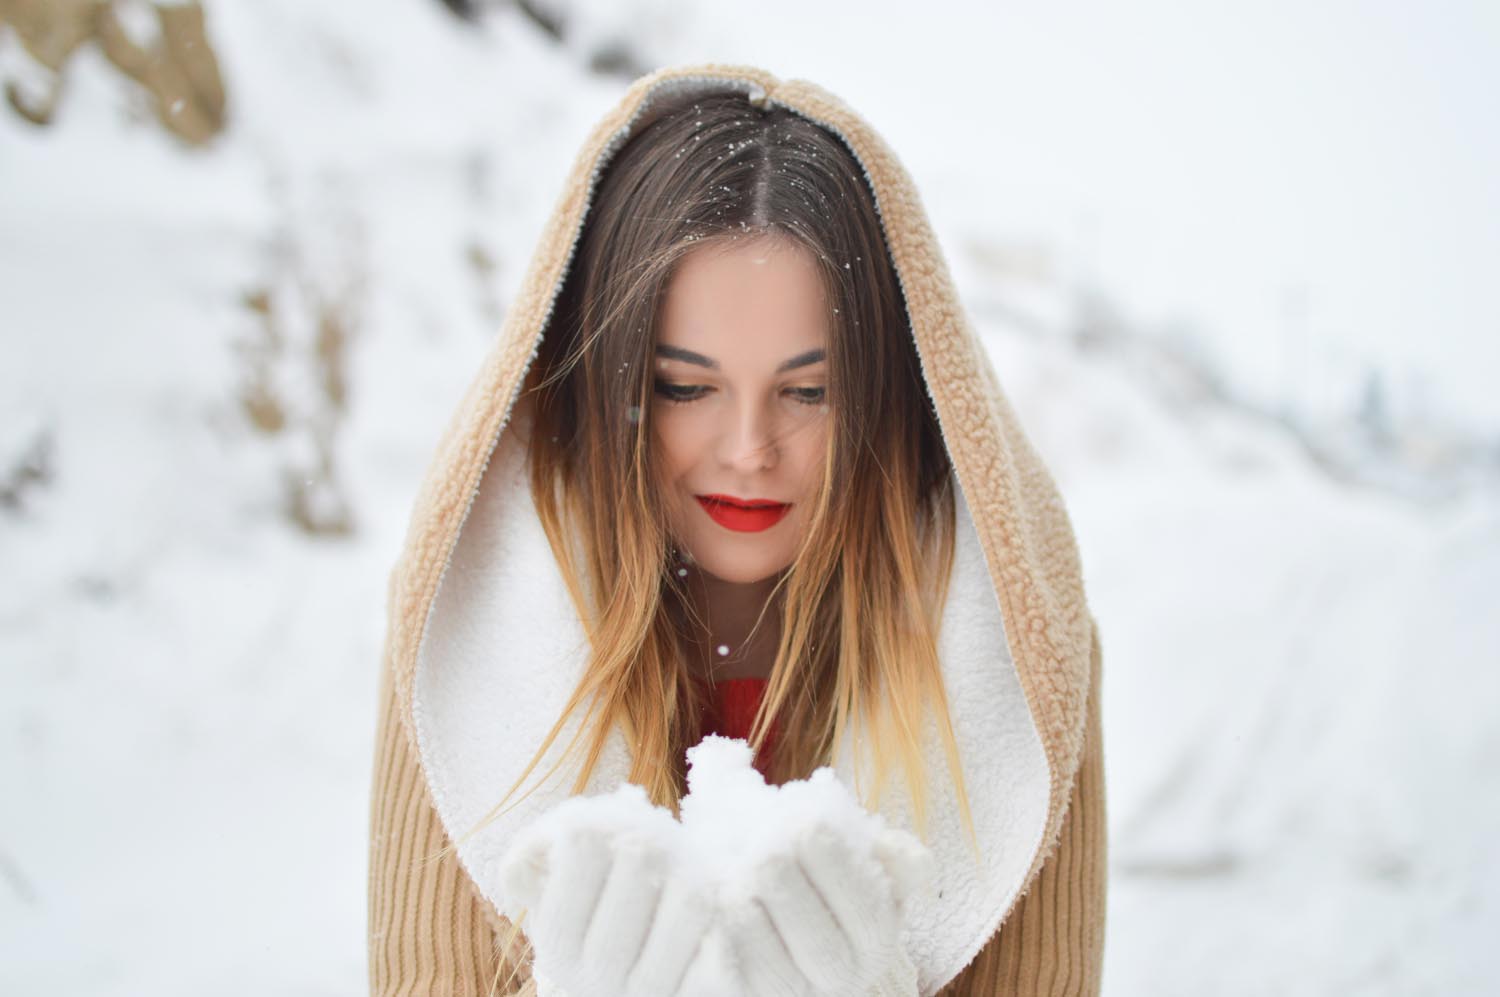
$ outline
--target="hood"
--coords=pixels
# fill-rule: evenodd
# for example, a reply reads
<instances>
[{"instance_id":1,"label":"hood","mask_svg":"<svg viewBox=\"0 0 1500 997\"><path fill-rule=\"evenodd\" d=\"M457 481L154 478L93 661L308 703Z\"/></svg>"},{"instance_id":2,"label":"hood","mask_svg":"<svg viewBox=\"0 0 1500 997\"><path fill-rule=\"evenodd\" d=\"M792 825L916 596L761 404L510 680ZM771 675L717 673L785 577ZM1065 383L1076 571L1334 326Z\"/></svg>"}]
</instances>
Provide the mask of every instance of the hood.
<instances>
[{"instance_id":1,"label":"hood","mask_svg":"<svg viewBox=\"0 0 1500 997\"><path fill-rule=\"evenodd\" d=\"M530 498L522 444L526 411L515 403L571 261L596 179L614 151L666 96L731 87L793 111L838 134L860 162L872 189L906 303L912 333L956 477L956 556L939 639L943 677L983 858L975 864L935 729L928 739L930 842L937 862L938 886L911 909L907 941L924 993L933 993L959 973L985 945L1043 865L1058 840L1082 752L1093 621L1086 605L1075 538L1055 484L1025 436L982 347L967 321L912 181L876 131L837 98L806 80L781 80L756 68L710 64L663 69L637 80L592 131L580 152L501 331L443 435L418 497L402 554L389 580L386 656L403 725L445 830L456 841L489 812L518 777L581 677L589 646ZM564 798L579 769L568 767L459 847L457 856L490 905L503 906L491 868L520 827ZM630 749L616 729L586 791L607 792L627 779ZM895 826L914 827L905 793L890 793L881 811ZM529 789L578 728L574 718L528 782ZM837 773L853 785L848 763Z\"/></svg>"}]
</instances>

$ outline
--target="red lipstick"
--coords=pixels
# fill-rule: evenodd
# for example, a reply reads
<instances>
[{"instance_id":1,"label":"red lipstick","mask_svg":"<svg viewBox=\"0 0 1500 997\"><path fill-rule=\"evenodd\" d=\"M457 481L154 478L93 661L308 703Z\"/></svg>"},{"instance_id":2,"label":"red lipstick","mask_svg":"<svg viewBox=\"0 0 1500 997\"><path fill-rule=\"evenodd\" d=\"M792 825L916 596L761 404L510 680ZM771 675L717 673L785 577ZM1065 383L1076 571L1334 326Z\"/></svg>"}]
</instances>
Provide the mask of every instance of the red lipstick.
<instances>
[{"instance_id":1,"label":"red lipstick","mask_svg":"<svg viewBox=\"0 0 1500 997\"><path fill-rule=\"evenodd\" d=\"M720 494L694 496L710 516L723 527L740 532L753 532L766 529L778 522L790 508L790 504L760 499L743 499Z\"/></svg>"}]
</instances>

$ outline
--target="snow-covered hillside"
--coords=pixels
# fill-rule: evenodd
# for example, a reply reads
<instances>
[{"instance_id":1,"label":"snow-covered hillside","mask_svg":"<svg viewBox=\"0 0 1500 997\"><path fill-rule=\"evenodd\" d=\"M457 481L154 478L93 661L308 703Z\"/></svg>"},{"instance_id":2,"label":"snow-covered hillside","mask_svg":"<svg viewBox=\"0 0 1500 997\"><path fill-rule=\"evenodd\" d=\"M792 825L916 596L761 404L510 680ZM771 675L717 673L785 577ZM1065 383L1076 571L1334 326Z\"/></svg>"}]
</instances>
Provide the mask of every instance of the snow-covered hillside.
<instances>
[{"instance_id":1,"label":"snow-covered hillside","mask_svg":"<svg viewBox=\"0 0 1500 997\"><path fill-rule=\"evenodd\" d=\"M309 4L290 0L218 0L205 6L229 97L229 129L208 149L184 149L143 113L131 86L90 48L75 56L54 124L39 130L0 110L0 486L0 780L0 992L8 994L355 994L365 989L365 837L384 584L432 445L495 331L580 141L626 81L586 70L588 46L629 26L596 3L563 46L507 7L464 25L433 0ZM1079 534L1089 593L1102 631L1111 874L1106 994L1486 994L1500 982L1500 957L1482 940L1500 928L1500 651L1500 513L1492 441L1444 470L1444 488L1415 487L1432 468L1404 452L1319 448L1328 420L1294 433L1248 390L1181 391L1128 329L1089 338L1076 274L1026 261L1068 258L990 190L998 203L934 211L955 274L1014 405L1058 478ZM985 164L941 163L945 117L847 95L906 158L924 192L951 181L986 190ZM636 4L639 58L728 53L724 23L659 2ZM739 32L770 70L837 83L854 47L777 46L775 22L754 18ZM19 65L14 37L0 36L0 67ZM954 94L956 113L979 113L982 96Z\"/></svg>"}]
</instances>

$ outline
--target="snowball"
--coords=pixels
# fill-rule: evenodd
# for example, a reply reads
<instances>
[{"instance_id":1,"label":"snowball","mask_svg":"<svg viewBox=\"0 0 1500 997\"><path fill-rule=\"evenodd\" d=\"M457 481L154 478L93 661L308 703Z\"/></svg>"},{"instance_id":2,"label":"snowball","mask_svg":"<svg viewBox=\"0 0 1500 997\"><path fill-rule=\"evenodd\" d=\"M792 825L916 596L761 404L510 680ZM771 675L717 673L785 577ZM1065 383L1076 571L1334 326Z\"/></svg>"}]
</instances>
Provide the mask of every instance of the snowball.
<instances>
[{"instance_id":1,"label":"snowball","mask_svg":"<svg viewBox=\"0 0 1500 997\"><path fill-rule=\"evenodd\" d=\"M771 786L754 766L752 749L746 741L710 735L688 751L688 793L680 803L686 860L703 879L713 881L724 899L732 899L751 889L756 871L771 857L793 853L807 836L830 830L838 833L857 861L889 879L899 903L930 881L933 870L929 851L910 833L889 828L881 815L867 812L830 767L819 768L807 779Z\"/></svg>"}]
</instances>

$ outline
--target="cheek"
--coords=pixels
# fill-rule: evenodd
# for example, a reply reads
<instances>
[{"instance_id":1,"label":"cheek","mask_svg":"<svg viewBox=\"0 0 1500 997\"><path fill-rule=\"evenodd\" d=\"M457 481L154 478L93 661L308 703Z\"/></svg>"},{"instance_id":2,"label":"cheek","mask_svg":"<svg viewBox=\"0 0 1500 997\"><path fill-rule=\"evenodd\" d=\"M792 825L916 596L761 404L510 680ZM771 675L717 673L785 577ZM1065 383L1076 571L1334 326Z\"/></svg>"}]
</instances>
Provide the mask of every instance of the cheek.
<instances>
[{"instance_id":1,"label":"cheek","mask_svg":"<svg viewBox=\"0 0 1500 997\"><path fill-rule=\"evenodd\" d=\"M811 492L817 488L822 477L827 457L828 431L826 420L820 424L808 427L806 432L798 434L791 456L795 462L798 479L804 493Z\"/></svg>"},{"instance_id":2,"label":"cheek","mask_svg":"<svg viewBox=\"0 0 1500 997\"><path fill-rule=\"evenodd\" d=\"M653 442L657 449L658 463L669 480L676 478L690 463L688 456L690 445L685 433L683 425L669 414L660 412L660 405L653 415Z\"/></svg>"},{"instance_id":3,"label":"cheek","mask_svg":"<svg viewBox=\"0 0 1500 997\"><path fill-rule=\"evenodd\" d=\"M822 471L823 462L828 459L828 437L829 427L828 418L824 417L809 425L806 432L796 434L796 458L802 466Z\"/></svg>"}]
</instances>

